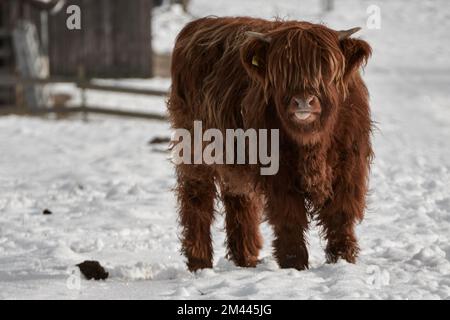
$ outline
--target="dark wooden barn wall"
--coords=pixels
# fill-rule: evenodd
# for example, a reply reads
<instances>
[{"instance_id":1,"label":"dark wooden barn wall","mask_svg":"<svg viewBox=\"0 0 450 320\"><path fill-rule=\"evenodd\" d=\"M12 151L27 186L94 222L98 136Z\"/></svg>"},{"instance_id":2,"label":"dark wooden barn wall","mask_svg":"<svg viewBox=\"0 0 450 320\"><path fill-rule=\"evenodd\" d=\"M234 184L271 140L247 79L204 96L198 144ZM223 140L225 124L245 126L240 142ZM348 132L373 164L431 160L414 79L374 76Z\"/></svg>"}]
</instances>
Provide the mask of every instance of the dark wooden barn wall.
<instances>
[{"instance_id":1,"label":"dark wooden barn wall","mask_svg":"<svg viewBox=\"0 0 450 320\"><path fill-rule=\"evenodd\" d=\"M83 66L88 77L152 77L151 21L152 0L68 0L64 9L54 16L49 16L49 49L50 71L52 75L65 76L76 76L79 66ZM66 26L66 21L69 16L66 12L66 8L73 3L81 7L81 30L69 30Z\"/></svg>"}]
</instances>

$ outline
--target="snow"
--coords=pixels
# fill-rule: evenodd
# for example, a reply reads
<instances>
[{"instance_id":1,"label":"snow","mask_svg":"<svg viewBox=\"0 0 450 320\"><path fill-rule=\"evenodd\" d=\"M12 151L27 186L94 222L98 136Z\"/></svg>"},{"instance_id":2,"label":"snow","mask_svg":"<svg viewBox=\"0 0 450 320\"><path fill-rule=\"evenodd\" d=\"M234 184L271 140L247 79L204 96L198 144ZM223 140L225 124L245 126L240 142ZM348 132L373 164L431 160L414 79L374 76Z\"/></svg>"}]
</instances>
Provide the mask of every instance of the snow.
<instances>
[{"instance_id":1,"label":"snow","mask_svg":"<svg viewBox=\"0 0 450 320\"><path fill-rule=\"evenodd\" d=\"M163 54L171 52L177 35L184 25L193 19L193 16L189 13L184 12L181 5L176 4L174 5L164 5L153 10L152 21L152 43L153 49L156 53Z\"/></svg>"},{"instance_id":2,"label":"snow","mask_svg":"<svg viewBox=\"0 0 450 320\"><path fill-rule=\"evenodd\" d=\"M377 1L382 13L381 30L363 30L360 35L372 44L375 53L364 74L371 93L373 115L377 128L374 133L375 160L371 175L369 205L365 220L356 228L362 250L358 263L354 265L341 261L334 265L325 264L323 251L324 243L318 236L318 229L313 226L309 234L310 270L279 269L271 254L271 228L266 224L261 225L265 244L260 256L263 262L255 269L238 268L225 259L223 221L219 216L213 228L215 251L215 268L192 274L187 271L179 249L178 230L174 196L171 190L175 183L173 169L164 145L151 145L147 143L152 137L170 135L168 123L92 116L87 123L77 118L57 120L8 116L0 119L0 298L7 299L283 299L450 299L450 90L450 70L448 32L450 25L450 5L445 1ZM193 16L212 14L252 14L265 17L291 15L295 18L321 21L341 29L365 24L367 6L373 1L339 0L335 12L319 16L317 7L296 5L308 2L268 1L266 7L255 1L220 1L192 0ZM164 112L164 99L92 91L87 94L89 103ZM88 281L81 278L75 265L85 260L98 260L111 275L106 281ZM170 84L167 79L118 81L120 84L146 87L165 88ZM54 90L76 92L72 86L61 85ZM42 215L42 210L49 208L53 215ZM305 6L308 12L302 15Z\"/></svg>"}]
</instances>

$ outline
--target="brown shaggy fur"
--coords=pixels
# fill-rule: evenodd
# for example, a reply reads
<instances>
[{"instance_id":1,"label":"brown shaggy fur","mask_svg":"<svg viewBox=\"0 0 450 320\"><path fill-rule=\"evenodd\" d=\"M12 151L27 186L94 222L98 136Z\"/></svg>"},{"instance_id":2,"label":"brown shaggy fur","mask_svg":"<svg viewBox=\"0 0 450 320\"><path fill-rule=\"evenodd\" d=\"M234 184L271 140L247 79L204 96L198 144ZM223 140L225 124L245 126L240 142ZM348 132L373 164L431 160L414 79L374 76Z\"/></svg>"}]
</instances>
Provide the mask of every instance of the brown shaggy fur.
<instances>
[{"instance_id":1,"label":"brown shaggy fur","mask_svg":"<svg viewBox=\"0 0 450 320\"><path fill-rule=\"evenodd\" d=\"M180 32L173 52L172 69L172 88L168 107L172 128L183 128L192 131L194 119L202 121L203 129L218 128L224 133L227 128L280 129L280 171L274 176L260 176L258 165L199 165L181 164L176 166L180 222L182 229L182 251L186 255L188 268L193 271L212 266L213 255L210 228L214 218L214 200L218 197L224 202L228 255L238 266L249 267L256 266L262 241L258 228L264 212L274 231L274 254L281 268L295 268L300 270L308 267L308 254L305 236L309 218L317 219L327 240L326 254L328 262L335 262L340 258L354 263L359 250L354 231L355 223L363 219L368 176L372 152L370 140L371 124L367 90L358 71L371 54L370 46L363 40L347 38L339 41L337 32L321 25L295 21L271 21L249 18L223 18L207 17L190 23ZM300 126L289 118L286 107L293 95L315 95L320 101L322 112L316 121ZM246 30L262 33L271 38L270 43L247 35ZM258 66L251 64L254 56L258 58Z\"/></svg>"}]
</instances>

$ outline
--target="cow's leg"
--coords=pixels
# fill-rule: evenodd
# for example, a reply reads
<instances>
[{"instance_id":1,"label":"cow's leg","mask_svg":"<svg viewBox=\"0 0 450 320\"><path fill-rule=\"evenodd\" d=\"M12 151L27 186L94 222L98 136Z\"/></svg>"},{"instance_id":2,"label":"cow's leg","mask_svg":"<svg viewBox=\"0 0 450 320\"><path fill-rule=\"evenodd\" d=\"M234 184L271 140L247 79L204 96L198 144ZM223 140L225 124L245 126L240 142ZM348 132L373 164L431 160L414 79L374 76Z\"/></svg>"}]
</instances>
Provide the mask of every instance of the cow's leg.
<instances>
[{"instance_id":1,"label":"cow's leg","mask_svg":"<svg viewBox=\"0 0 450 320\"><path fill-rule=\"evenodd\" d=\"M328 200L324 207L319 213L319 222L322 226L324 235L327 240L327 246L325 250L327 262L332 263L336 263L340 257L351 263L355 263L359 252L359 248L354 229L356 223L363 219L365 206L365 199L367 188L367 184L368 164L366 158L359 162L359 165L353 166L354 170L348 171L353 174L343 174L337 171L337 179L334 184L333 189L333 195L332 199Z\"/></svg>"},{"instance_id":2,"label":"cow's leg","mask_svg":"<svg viewBox=\"0 0 450 320\"><path fill-rule=\"evenodd\" d=\"M214 182L214 176L208 167L192 165L179 165L177 168L177 192L179 208L179 219L182 229L181 239L182 243L182 251L185 255L187 259L187 266L190 271L195 271L199 269L212 267L213 253L211 234L210 230L214 215L214 201L216 194L216 190Z\"/></svg>"},{"instance_id":3,"label":"cow's leg","mask_svg":"<svg viewBox=\"0 0 450 320\"><path fill-rule=\"evenodd\" d=\"M262 210L262 203L260 197L254 193L247 195L240 195L224 192L222 198L226 212L225 223L226 223L228 256L237 266L246 267L255 267L257 263L259 251L262 246L262 239L259 231L259 227Z\"/></svg>"},{"instance_id":4,"label":"cow's leg","mask_svg":"<svg viewBox=\"0 0 450 320\"><path fill-rule=\"evenodd\" d=\"M269 193L267 201L267 211L269 222L273 227L275 240L273 241L274 253L276 259L281 268L294 268L300 270L308 268L308 253L306 243L306 237L305 233L308 225L308 221L303 196L295 192L289 192L279 188Z\"/></svg>"}]
</instances>

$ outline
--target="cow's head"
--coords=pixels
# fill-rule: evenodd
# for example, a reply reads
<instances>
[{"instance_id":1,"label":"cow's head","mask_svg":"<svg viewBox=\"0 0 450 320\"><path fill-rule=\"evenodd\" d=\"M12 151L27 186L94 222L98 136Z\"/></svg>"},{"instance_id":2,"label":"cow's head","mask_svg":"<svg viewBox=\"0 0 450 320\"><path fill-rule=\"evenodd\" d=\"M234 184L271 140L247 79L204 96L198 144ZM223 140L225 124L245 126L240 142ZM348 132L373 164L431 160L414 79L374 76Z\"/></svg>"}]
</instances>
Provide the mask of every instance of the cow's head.
<instances>
[{"instance_id":1,"label":"cow's head","mask_svg":"<svg viewBox=\"0 0 450 320\"><path fill-rule=\"evenodd\" d=\"M271 99L275 104L279 118L289 134L303 142L311 141L322 132L333 127L336 120L339 106L348 93L348 84L361 65L366 62L371 53L371 48L365 41L349 37L361 28L355 28L344 31L335 31L322 25L299 22L291 23L266 33L246 32L247 40L241 49L241 59L250 77L261 84L267 100Z\"/></svg>"}]
</instances>

